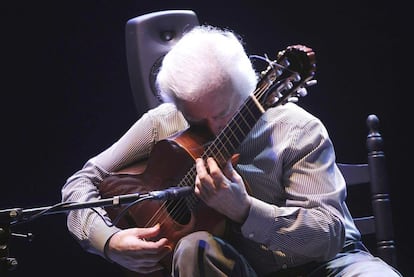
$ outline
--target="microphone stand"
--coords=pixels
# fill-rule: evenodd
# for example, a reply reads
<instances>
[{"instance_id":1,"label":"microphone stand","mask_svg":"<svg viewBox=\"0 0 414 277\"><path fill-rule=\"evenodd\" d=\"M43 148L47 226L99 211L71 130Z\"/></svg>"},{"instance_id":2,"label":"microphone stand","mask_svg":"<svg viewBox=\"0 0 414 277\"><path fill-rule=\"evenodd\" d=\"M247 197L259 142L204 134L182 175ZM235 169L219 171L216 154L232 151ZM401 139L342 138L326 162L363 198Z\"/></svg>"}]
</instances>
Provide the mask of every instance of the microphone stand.
<instances>
[{"instance_id":1,"label":"microphone stand","mask_svg":"<svg viewBox=\"0 0 414 277\"><path fill-rule=\"evenodd\" d=\"M63 213L73 210L97 207L116 206L120 206L126 204L133 204L148 199L167 199L171 197L171 193L167 195L162 192L151 192L142 194L136 193L116 196L95 201L83 202L59 203L53 206L49 206L25 209L21 208L13 208L0 210L0 276L5 276L10 271L14 270L18 264L17 259L9 256L9 242L11 237L21 237L29 239L30 242L32 238L32 233L24 234L11 233L11 226L19 223L23 223L31 221L41 216L50 214Z\"/></svg>"}]
</instances>

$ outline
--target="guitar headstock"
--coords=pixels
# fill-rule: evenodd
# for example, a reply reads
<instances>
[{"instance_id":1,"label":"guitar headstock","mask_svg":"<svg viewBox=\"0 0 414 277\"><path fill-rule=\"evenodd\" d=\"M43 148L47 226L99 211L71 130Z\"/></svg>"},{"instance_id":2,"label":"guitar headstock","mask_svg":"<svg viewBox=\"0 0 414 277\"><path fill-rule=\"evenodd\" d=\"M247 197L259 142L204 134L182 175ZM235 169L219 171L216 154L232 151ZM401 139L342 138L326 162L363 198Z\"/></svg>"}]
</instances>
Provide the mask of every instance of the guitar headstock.
<instances>
[{"instance_id":1,"label":"guitar headstock","mask_svg":"<svg viewBox=\"0 0 414 277\"><path fill-rule=\"evenodd\" d=\"M292 45L278 52L276 61L270 61L266 70L261 73L261 78L256 88L255 95L264 108L265 109L276 106L280 104L284 104L290 101L297 101L298 98L305 96L307 92L306 88L312 85L316 84L316 80L313 79L316 71L316 65L315 54L311 48L303 45Z\"/></svg>"}]
</instances>

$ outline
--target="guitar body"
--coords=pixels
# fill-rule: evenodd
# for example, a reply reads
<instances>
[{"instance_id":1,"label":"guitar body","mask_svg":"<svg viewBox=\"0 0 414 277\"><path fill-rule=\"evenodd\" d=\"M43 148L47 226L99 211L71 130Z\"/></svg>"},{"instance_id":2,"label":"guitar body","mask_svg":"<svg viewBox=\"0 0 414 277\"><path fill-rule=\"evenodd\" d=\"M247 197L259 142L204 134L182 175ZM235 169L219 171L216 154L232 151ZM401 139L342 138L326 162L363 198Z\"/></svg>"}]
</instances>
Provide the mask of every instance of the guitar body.
<instances>
[{"instance_id":1,"label":"guitar body","mask_svg":"<svg viewBox=\"0 0 414 277\"><path fill-rule=\"evenodd\" d=\"M156 190L162 190L178 184L195 163L195 158L200 156L203 151L203 143L208 140L206 136L196 134L191 128L173 138L160 141L154 147L148 160L130 166L104 179L99 188L100 193L103 198L132 193L144 193ZM118 223L117 226L122 229L134 227L151 227L159 222L161 229L159 237L154 239L165 237L170 241L172 250L180 238L195 231L204 230L218 236L224 236L226 218L197 199L197 205L195 209L189 209L186 197L182 199L162 201L156 200L145 200L131 207ZM122 207L111 207L105 208L109 216L113 220L119 215L124 206ZM172 253L161 261L165 269L170 273L172 260ZM150 277L163 276L161 272L150 274L141 274L129 272L127 276L141 276ZM190 202L194 204L195 195L191 194ZM188 180L190 185L194 185L194 180Z\"/></svg>"}]
</instances>

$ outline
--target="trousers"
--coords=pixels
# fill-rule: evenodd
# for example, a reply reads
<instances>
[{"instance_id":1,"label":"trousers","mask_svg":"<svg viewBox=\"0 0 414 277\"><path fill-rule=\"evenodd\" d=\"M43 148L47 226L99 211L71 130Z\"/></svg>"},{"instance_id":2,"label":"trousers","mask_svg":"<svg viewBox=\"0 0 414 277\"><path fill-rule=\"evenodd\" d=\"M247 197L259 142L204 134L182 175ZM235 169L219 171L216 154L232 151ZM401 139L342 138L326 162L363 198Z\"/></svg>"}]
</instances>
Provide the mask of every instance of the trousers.
<instances>
[{"instance_id":1,"label":"trousers","mask_svg":"<svg viewBox=\"0 0 414 277\"><path fill-rule=\"evenodd\" d=\"M361 277L403 277L400 273L380 259L374 256L359 242L352 244L346 245L343 250L332 259L328 261L320 262L313 262L295 267L280 270L259 275L243 255L242 255L230 244L204 231L200 231L191 234L181 239L176 246L173 257L172 274L173 277L213 277L217 276L228 277L328 277L352 277L356 276Z\"/></svg>"}]
</instances>

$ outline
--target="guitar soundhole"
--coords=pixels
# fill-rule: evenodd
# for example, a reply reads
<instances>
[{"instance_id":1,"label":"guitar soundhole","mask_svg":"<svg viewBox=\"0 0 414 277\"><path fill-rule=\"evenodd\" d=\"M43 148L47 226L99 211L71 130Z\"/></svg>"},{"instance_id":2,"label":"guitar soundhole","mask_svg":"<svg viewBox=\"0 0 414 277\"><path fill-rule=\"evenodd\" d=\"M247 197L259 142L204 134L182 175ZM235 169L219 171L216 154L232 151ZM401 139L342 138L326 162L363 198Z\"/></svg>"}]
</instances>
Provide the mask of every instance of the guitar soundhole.
<instances>
[{"instance_id":1,"label":"guitar soundhole","mask_svg":"<svg viewBox=\"0 0 414 277\"><path fill-rule=\"evenodd\" d=\"M178 223L182 225L185 225L189 223L191 219L191 212L189 208L187 207L186 202L181 199L177 199L179 200L167 200L166 205L167 210L171 218Z\"/></svg>"}]
</instances>

